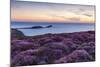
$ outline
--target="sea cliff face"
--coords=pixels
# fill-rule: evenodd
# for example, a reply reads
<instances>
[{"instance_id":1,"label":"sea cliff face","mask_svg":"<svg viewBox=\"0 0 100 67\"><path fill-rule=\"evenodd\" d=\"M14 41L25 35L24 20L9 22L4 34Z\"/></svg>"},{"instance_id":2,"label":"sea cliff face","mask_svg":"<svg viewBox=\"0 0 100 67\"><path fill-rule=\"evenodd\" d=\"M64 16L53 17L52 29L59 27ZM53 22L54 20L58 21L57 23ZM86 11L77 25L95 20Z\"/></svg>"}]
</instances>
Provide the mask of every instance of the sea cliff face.
<instances>
[{"instance_id":1,"label":"sea cliff face","mask_svg":"<svg viewBox=\"0 0 100 67\"><path fill-rule=\"evenodd\" d=\"M84 62L95 61L95 31L89 31L79 32L69 33L53 34L48 34L33 36L24 36L24 34L20 31L13 29L11 29L11 65L14 66L22 66L33 65L52 64L65 63L80 62Z\"/></svg>"}]
</instances>

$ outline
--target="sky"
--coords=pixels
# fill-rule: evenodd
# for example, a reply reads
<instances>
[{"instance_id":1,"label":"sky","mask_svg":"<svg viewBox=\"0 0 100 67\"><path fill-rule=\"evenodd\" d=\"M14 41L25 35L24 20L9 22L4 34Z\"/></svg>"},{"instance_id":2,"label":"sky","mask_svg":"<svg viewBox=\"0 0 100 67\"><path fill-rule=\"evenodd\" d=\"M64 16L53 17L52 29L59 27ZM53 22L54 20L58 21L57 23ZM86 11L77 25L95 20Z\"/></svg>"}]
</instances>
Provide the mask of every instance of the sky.
<instances>
[{"instance_id":1,"label":"sky","mask_svg":"<svg viewBox=\"0 0 100 67\"><path fill-rule=\"evenodd\" d=\"M17 21L21 22L19 21L26 22L53 22L51 23L56 22L60 23L62 22L67 23L71 22L69 23L94 23L95 21L95 6L91 5L82 5L66 4L62 4L52 3L36 2L28 2L24 1L26 2L20 1L12 1L11 4L11 21L15 21L19 22Z\"/></svg>"},{"instance_id":2,"label":"sky","mask_svg":"<svg viewBox=\"0 0 100 67\"><path fill-rule=\"evenodd\" d=\"M60 3L64 3L77 4L82 4L91 5L95 5L96 4L95 0L16 0L19 1L29 1L33 2L31 1L35 2L33 1L42 2L49 2Z\"/></svg>"}]
</instances>

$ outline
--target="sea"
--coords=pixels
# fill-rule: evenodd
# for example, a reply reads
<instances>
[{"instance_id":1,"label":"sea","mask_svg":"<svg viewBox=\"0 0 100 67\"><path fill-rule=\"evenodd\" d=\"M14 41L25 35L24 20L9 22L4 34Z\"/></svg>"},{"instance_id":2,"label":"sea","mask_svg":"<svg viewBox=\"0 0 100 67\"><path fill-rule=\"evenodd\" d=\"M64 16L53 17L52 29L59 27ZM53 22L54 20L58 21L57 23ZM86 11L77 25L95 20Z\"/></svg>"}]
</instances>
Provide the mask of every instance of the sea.
<instances>
[{"instance_id":1,"label":"sea","mask_svg":"<svg viewBox=\"0 0 100 67\"><path fill-rule=\"evenodd\" d=\"M95 29L95 23L61 23L63 22L59 23L50 23L46 22L48 23L40 22L36 23L38 22L11 22L11 28L22 28L26 27L39 26L43 26L43 27L47 26L52 25L52 27L48 28L32 29L17 29L20 31L24 33L24 35L29 36L41 35L51 33L55 34L56 32L56 34L61 33L70 33L75 32L88 31L94 31Z\"/></svg>"}]
</instances>

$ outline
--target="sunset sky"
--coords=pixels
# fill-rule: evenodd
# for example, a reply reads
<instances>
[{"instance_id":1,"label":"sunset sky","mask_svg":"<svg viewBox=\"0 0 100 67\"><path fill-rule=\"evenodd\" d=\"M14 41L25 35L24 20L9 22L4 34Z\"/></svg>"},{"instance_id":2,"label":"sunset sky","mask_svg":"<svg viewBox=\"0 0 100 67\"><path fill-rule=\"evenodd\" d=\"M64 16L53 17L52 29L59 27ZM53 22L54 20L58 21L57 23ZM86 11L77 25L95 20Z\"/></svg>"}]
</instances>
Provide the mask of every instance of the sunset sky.
<instances>
[{"instance_id":1,"label":"sunset sky","mask_svg":"<svg viewBox=\"0 0 100 67\"><path fill-rule=\"evenodd\" d=\"M17 2L13 1L15 2L11 2L11 21L15 21L19 22L17 21L28 22L57 22L61 23L59 22L70 23L68 22L73 23L94 23L95 21L95 6L91 5L83 5L85 6L81 5L77 5L65 4L60 4L48 3L32 2L25 2L15 1Z\"/></svg>"}]
</instances>

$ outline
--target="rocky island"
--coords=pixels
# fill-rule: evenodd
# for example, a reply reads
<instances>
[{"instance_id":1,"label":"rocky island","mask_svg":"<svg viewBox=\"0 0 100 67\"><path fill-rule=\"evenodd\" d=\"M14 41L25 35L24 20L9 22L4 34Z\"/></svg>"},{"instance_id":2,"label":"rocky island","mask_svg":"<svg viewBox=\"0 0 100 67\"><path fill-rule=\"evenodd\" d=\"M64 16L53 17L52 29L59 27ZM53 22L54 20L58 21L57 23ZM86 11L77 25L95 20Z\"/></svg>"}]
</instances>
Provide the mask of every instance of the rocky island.
<instances>
[{"instance_id":1,"label":"rocky island","mask_svg":"<svg viewBox=\"0 0 100 67\"><path fill-rule=\"evenodd\" d=\"M51 25L49 25L44 27L42 26L34 26L30 27L18 28L14 28L17 29L37 29L46 28L50 28L54 26Z\"/></svg>"}]
</instances>

